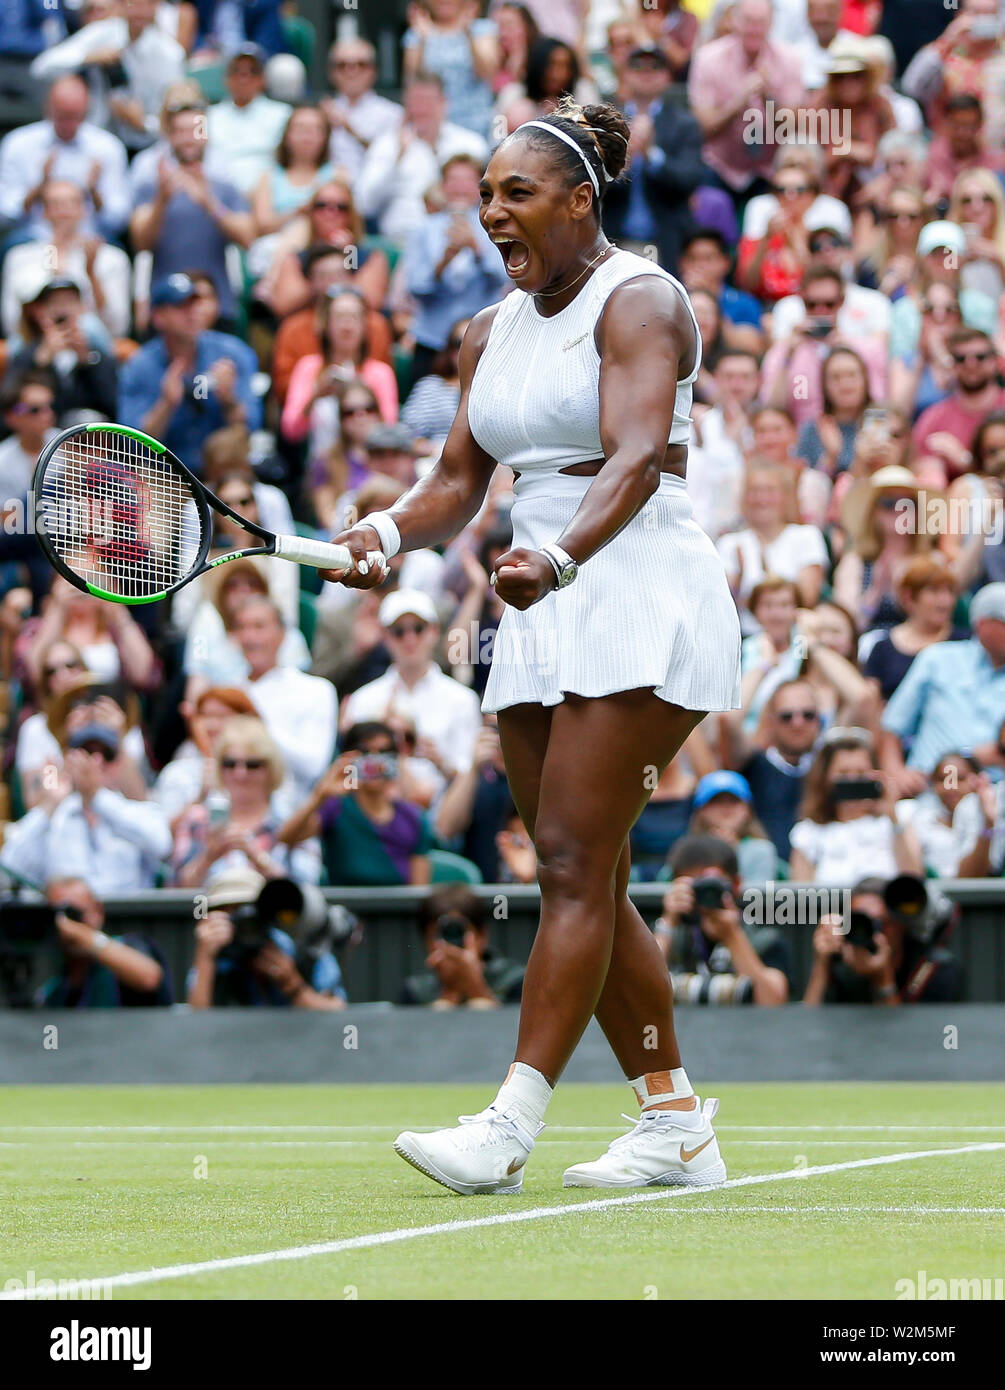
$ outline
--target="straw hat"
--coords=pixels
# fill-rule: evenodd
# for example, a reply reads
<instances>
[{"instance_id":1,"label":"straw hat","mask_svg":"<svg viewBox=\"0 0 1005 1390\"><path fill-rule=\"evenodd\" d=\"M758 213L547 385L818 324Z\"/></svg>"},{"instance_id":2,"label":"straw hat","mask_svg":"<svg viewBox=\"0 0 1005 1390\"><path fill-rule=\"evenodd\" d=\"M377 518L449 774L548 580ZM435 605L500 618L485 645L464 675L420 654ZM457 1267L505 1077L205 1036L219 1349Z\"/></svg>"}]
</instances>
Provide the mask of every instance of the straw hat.
<instances>
[{"instance_id":1,"label":"straw hat","mask_svg":"<svg viewBox=\"0 0 1005 1390\"><path fill-rule=\"evenodd\" d=\"M893 489L913 493L916 498L922 486L917 477L906 467L899 465L886 465L868 477L858 479L849 489L840 505L840 521L850 540L857 548L866 531L875 501L881 492Z\"/></svg>"},{"instance_id":2,"label":"straw hat","mask_svg":"<svg viewBox=\"0 0 1005 1390\"><path fill-rule=\"evenodd\" d=\"M873 55L859 35L847 34L836 37L827 51L827 75L832 76L869 72L872 66Z\"/></svg>"}]
</instances>

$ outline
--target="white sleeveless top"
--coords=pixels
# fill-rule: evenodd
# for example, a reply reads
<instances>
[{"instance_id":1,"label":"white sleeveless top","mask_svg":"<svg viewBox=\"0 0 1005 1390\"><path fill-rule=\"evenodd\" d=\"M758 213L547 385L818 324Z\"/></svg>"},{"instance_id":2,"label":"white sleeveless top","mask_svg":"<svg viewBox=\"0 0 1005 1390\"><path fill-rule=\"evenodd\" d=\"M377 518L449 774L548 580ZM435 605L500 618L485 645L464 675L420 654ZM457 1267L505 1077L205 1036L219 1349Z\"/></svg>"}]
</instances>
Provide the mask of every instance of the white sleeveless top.
<instances>
[{"instance_id":1,"label":"white sleeveless top","mask_svg":"<svg viewBox=\"0 0 1005 1390\"><path fill-rule=\"evenodd\" d=\"M641 275L655 275L671 283L681 295L693 322L697 346L695 367L684 380L678 381L668 445L689 443L692 390L701 362L701 337L689 298L679 281L648 259L619 249L600 265L574 300L550 319L539 315L532 295L514 288L500 304L472 380L467 404L468 424L477 443L491 457L521 473L557 471L569 465L604 458L600 432L599 376L601 359L595 344L594 329L609 295L623 282Z\"/></svg>"}]
</instances>

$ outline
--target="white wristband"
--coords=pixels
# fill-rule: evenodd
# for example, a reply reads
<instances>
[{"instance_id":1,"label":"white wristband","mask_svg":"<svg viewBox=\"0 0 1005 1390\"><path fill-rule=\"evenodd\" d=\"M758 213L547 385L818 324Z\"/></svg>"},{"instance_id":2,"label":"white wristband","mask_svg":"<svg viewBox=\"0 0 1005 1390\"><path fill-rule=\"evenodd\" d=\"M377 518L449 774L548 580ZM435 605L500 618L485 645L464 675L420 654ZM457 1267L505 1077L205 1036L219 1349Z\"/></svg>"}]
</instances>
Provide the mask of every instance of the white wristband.
<instances>
[{"instance_id":1,"label":"white wristband","mask_svg":"<svg viewBox=\"0 0 1005 1390\"><path fill-rule=\"evenodd\" d=\"M401 535L393 518L388 511L379 511L370 514L360 520L360 525L370 526L378 535L383 553L388 560L396 555L401 550Z\"/></svg>"}]
</instances>

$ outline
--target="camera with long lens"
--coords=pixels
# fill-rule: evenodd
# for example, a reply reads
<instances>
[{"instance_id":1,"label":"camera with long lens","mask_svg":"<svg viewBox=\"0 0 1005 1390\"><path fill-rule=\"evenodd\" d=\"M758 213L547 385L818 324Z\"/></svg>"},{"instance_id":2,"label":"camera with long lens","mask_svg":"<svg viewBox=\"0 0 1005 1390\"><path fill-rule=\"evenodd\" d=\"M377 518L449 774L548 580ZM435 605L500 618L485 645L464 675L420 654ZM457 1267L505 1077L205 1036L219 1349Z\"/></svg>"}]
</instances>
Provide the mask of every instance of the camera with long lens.
<instances>
[{"instance_id":1,"label":"camera with long lens","mask_svg":"<svg viewBox=\"0 0 1005 1390\"><path fill-rule=\"evenodd\" d=\"M917 875L902 874L889 881L883 891L884 904L891 919L907 928L914 939L923 945L930 946L943 937L957 921L959 911L956 905L934 886ZM847 916L845 938L849 945L862 947L871 954L876 954L878 937L883 929L883 922L861 911L854 910Z\"/></svg>"},{"instance_id":2,"label":"camera with long lens","mask_svg":"<svg viewBox=\"0 0 1005 1390\"><path fill-rule=\"evenodd\" d=\"M729 880L719 875L704 875L693 880L692 887L695 902L692 911L681 916L682 923L689 926L700 926L701 910L714 911L722 909L725 897L728 902L733 899L733 887Z\"/></svg>"},{"instance_id":3,"label":"camera with long lens","mask_svg":"<svg viewBox=\"0 0 1005 1390\"><path fill-rule=\"evenodd\" d=\"M959 909L950 899L930 882L916 875L902 874L891 880L884 891L884 900L891 918L906 927L914 938L925 945L931 945L937 938L941 938L958 921Z\"/></svg>"},{"instance_id":4,"label":"camera with long lens","mask_svg":"<svg viewBox=\"0 0 1005 1390\"><path fill-rule=\"evenodd\" d=\"M270 930L276 928L291 936L296 948L298 965L311 967L318 958L358 938L361 928L358 919L343 906L327 902L321 889L314 885L303 885L285 877L266 881L256 901L233 908L228 913L235 933L227 954L247 965L270 941Z\"/></svg>"}]
</instances>

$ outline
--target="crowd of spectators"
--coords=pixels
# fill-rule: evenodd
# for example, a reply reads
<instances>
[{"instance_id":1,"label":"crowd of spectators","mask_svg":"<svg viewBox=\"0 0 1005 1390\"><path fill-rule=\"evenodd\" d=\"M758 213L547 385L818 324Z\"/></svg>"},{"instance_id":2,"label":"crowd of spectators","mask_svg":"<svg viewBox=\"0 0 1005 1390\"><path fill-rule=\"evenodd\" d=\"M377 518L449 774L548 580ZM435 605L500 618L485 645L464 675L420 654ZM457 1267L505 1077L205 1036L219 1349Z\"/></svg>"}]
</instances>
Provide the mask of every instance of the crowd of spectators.
<instances>
[{"instance_id":1,"label":"crowd of spectators","mask_svg":"<svg viewBox=\"0 0 1005 1390\"><path fill-rule=\"evenodd\" d=\"M622 106L631 128L627 173L606 194L607 236L678 275L691 294L703 340L687 475L695 516L720 550L742 623L742 710L705 719L662 776L631 836L635 879L672 881L656 931L683 980L720 958L756 1003L788 998L787 968L773 940L757 952L726 910L713 909L695 938L691 880L712 873L741 888L788 879L856 890L878 916L876 883L898 875L1001 876L1005 864L1005 8L996 0L624 0L416 0L402 15L399 85L378 93L378 49L343 18L319 89L309 83L311 26L280 0L12 0L0 17L0 79L41 111L0 140L0 677L6 726L2 866L49 892L71 962L101 930L102 897L169 886L204 894L192 976L178 997L338 1007L345 998L333 956L304 961L277 930L237 989L229 916L272 878L335 886L535 881L534 847L509 794L494 718L478 710L501 608L487 577L508 543L512 480L500 469L476 518L444 548L396 556L380 590L353 593L274 559L229 564L163 603L130 610L90 598L47 571L30 532L32 464L57 429L111 418L161 439L243 517L323 539L393 501L434 464L459 400L458 352L467 321L510 289L501 261L479 222L480 177L495 144L565 95ZM514 996L512 971L493 964L484 920L468 899L423 916L429 975L409 983L409 1000L483 1003ZM126 996L163 997L163 965L141 943L99 947ZM886 992L905 955L895 939L871 975ZM246 540L237 523L219 522L212 543L220 553ZM47 998L91 999L76 969ZM843 947L822 928L813 944L824 961ZM460 913L466 924L452 943L433 928Z\"/></svg>"}]
</instances>

